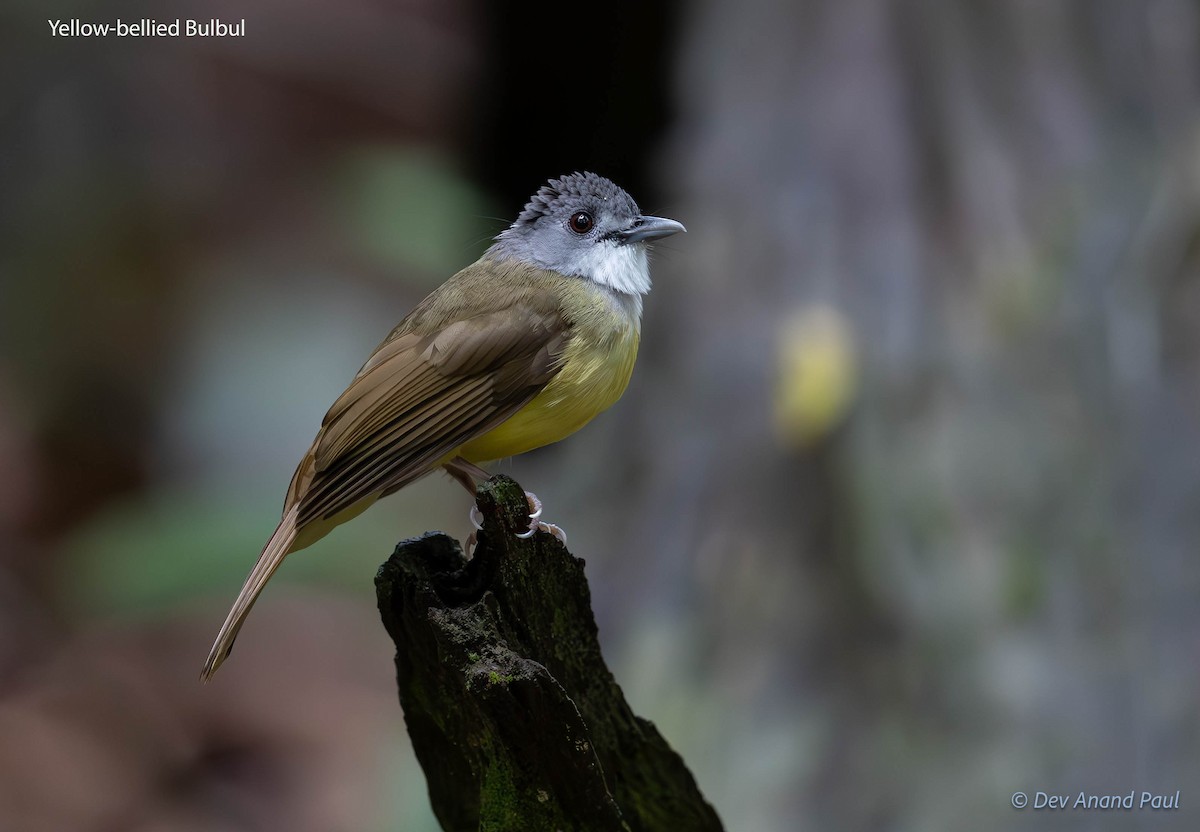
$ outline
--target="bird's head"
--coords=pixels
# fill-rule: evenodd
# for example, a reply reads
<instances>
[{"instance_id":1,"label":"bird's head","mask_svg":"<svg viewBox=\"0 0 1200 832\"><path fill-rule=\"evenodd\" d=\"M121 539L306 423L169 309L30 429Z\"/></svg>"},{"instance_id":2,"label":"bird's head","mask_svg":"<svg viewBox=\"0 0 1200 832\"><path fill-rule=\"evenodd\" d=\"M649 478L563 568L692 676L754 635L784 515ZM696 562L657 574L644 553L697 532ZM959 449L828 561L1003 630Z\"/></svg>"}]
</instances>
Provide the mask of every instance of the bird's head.
<instances>
[{"instance_id":1,"label":"bird's head","mask_svg":"<svg viewBox=\"0 0 1200 832\"><path fill-rule=\"evenodd\" d=\"M641 295L650 289L646 250L647 242L687 230L676 220L644 215L629 194L607 178L586 172L571 174L548 182L530 200L513 224L498 236L489 253L496 258L513 258L559 273L589 280L622 294Z\"/></svg>"}]
</instances>

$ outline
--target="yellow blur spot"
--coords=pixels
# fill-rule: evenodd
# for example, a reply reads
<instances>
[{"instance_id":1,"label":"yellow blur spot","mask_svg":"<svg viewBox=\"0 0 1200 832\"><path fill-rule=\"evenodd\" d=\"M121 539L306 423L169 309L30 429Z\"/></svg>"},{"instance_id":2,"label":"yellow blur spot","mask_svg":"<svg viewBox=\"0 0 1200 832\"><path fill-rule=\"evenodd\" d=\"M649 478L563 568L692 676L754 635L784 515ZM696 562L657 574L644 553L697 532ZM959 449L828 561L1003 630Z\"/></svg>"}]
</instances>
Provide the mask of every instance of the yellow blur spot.
<instances>
[{"instance_id":1,"label":"yellow blur spot","mask_svg":"<svg viewBox=\"0 0 1200 832\"><path fill-rule=\"evenodd\" d=\"M801 448L810 446L834 429L844 418L853 400L857 384L857 364L854 340L849 324L835 308L823 305L814 305L798 310L784 322L779 334L778 373L774 399L774 420L779 437L784 444Z\"/></svg>"}]
</instances>

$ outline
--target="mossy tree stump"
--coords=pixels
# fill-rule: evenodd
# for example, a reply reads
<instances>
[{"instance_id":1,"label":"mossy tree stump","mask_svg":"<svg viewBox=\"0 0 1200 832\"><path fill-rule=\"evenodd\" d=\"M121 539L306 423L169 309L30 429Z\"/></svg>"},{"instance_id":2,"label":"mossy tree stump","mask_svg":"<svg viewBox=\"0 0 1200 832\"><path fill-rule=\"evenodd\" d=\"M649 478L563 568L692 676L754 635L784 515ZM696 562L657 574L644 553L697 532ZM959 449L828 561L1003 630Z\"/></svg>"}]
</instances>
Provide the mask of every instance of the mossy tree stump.
<instances>
[{"instance_id":1,"label":"mossy tree stump","mask_svg":"<svg viewBox=\"0 0 1200 832\"><path fill-rule=\"evenodd\" d=\"M478 504L485 520L473 558L467 559L456 541L437 531L400 543L375 578L382 621L397 647L396 664L400 700L415 753L426 775L434 811L444 830L569 830L645 832L721 830L720 820L699 791L690 772L651 723L634 715L601 656L583 563L553 537L540 531L527 541L514 537L527 523L527 505L520 485L501 475L479 485Z\"/></svg>"}]
</instances>

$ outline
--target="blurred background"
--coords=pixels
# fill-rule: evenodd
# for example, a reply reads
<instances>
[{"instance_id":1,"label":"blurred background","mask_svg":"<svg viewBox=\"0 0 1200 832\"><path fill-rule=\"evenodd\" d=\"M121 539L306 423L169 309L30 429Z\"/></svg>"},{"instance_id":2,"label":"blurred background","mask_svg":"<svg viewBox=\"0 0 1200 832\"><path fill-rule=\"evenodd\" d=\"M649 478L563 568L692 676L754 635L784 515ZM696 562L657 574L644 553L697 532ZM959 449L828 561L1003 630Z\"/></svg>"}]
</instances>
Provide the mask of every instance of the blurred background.
<instances>
[{"instance_id":1,"label":"blurred background","mask_svg":"<svg viewBox=\"0 0 1200 832\"><path fill-rule=\"evenodd\" d=\"M228 605L276 520L290 474L329 405L384 334L427 292L477 256L546 178L583 168L622 183L646 210L682 219L691 232L657 247L639 365L624 400L571 440L500 466L539 494L588 567L605 654L636 712L655 721L688 763L730 830L1197 829L1200 795L1200 5L1186 0L979 0L741 0L541 7L464 0L37 3L19 0L0 11L0 740L0 830L436 830L395 698L390 643L376 619L372 577L397 540L436 527L464 537L468 500L441 474L389 499L284 565L213 685L199 687L196 674ZM52 38L46 19L246 19L239 39ZM1012 792L1125 793L1182 791L1179 813L1015 812Z\"/></svg>"}]
</instances>

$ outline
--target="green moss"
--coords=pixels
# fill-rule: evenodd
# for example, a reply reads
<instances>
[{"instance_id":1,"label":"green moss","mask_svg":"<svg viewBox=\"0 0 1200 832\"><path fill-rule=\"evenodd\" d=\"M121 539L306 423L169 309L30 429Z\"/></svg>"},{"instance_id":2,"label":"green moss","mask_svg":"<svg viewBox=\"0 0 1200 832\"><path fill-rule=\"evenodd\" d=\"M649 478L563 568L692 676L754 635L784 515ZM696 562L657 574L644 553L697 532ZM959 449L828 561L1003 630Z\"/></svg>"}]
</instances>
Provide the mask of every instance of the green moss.
<instances>
[{"instance_id":1,"label":"green moss","mask_svg":"<svg viewBox=\"0 0 1200 832\"><path fill-rule=\"evenodd\" d=\"M521 813L521 798L515 780L514 773L506 757L496 755L493 748L489 746L482 749L487 762L480 786L481 812L479 823L479 832L494 832L523 828Z\"/></svg>"}]
</instances>

